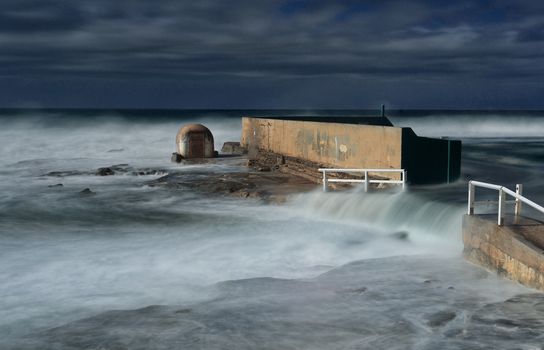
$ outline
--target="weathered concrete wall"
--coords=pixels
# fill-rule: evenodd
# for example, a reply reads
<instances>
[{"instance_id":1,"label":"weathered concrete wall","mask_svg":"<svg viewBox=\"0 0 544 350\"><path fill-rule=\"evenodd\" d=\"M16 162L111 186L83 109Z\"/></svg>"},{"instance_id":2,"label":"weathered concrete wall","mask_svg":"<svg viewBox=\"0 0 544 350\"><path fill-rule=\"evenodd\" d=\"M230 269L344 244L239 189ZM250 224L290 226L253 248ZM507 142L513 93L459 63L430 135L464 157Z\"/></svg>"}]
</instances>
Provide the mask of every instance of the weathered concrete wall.
<instances>
[{"instance_id":1,"label":"weathered concrete wall","mask_svg":"<svg viewBox=\"0 0 544 350\"><path fill-rule=\"evenodd\" d=\"M255 147L259 149L301 158L315 162L343 168L401 168L401 154L402 128L368 125L360 125L286 120L243 117L241 145L245 147Z\"/></svg>"},{"instance_id":2,"label":"weathered concrete wall","mask_svg":"<svg viewBox=\"0 0 544 350\"><path fill-rule=\"evenodd\" d=\"M453 181L459 177L461 142L418 137L410 128L402 128L390 126L366 125L310 121L244 117L242 123L241 146L248 148L254 148L300 158L332 167L347 168L405 168L408 173L408 181L413 184L447 182L449 169L449 180ZM401 177L396 174L383 174L396 178Z\"/></svg>"},{"instance_id":3,"label":"weathered concrete wall","mask_svg":"<svg viewBox=\"0 0 544 350\"><path fill-rule=\"evenodd\" d=\"M544 290L544 252L540 243L544 234L544 223L522 217L516 222L512 216L506 218L506 225L498 227L496 215L464 215L463 220L463 231L464 253L467 260L474 262L511 279L533 288Z\"/></svg>"}]
</instances>

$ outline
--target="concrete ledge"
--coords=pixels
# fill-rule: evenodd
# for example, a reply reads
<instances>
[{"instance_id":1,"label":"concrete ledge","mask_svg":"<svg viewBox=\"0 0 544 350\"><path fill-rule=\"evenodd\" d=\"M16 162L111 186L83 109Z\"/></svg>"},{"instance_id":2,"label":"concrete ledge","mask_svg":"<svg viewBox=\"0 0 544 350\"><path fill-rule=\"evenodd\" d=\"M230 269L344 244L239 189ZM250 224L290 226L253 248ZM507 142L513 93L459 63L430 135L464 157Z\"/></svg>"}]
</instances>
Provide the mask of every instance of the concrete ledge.
<instances>
[{"instance_id":1,"label":"concrete ledge","mask_svg":"<svg viewBox=\"0 0 544 350\"><path fill-rule=\"evenodd\" d=\"M517 219L513 216L505 217L505 226L497 226L497 215L464 215L463 220L463 228L464 256L468 260L527 286L544 291L544 251L542 247L544 232L544 223L523 217Z\"/></svg>"}]
</instances>

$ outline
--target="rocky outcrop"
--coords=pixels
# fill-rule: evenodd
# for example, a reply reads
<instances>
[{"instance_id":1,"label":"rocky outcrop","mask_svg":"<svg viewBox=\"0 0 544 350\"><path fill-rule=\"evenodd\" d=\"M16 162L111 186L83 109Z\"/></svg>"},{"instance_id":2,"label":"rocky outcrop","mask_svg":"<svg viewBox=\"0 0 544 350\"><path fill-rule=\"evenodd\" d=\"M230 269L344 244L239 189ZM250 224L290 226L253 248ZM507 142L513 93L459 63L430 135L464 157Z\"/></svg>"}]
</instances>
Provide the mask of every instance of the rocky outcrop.
<instances>
[{"instance_id":1,"label":"rocky outcrop","mask_svg":"<svg viewBox=\"0 0 544 350\"><path fill-rule=\"evenodd\" d=\"M265 172L251 171L249 172L239 172L217 173L204 172L198 173L177 172L171 173L158 179L146 182L147 185L153 187L162 187L176 189L191 189L214 195L226 195L245 198L257 198L269 203L283 203L291 194L310 191L316 188L316 184L303 178L282 173L276 172Z\"/></svg>"},{"instance_id":2,"label":"rocky outcrop","mask_svg":"<svg viewBox=\"0 0 544 350\"><path fill-rule=\"evenodd\" d=\"M107 167L103 167L99 168L95 171L80 171L76 170L60 171L55 171L49 172L41 176L52 177L61 177L78 176L85 175L89 176L92 175L101 176L124 175L136 175L134 176L143 175L164 175L168 173L165 169L153 168L135 168L128 165L130 164L118 164Z\"/></svg>"},{"instance_id":3,"label":"rocky outcrop","mask_svg":"<svg viewBox=\"0 0 544 350\"><path fill-rule=\"evenodd\" d=\"M276 171L304 178L315 183L320 183L322 175L318 170L321 167L328 167L324 164L322 164L313 162L299 158L287 156L267 151L260 150L249 156L248 166L259 171Z\"/></svg>"},{"instance_id":4,"label":"rocky outcrop","mask_svg":"<svg viewBox=\"0 0 544 350\"><path fill-rule=\"evenodd\" d=\"M80 195L87 196L97 194L94 192L89 188L86 188L79 192Z\"/></svg>"},{"instance_id":5,"label":"rocky outcrop","mask_svg":"<svg viewBox=\"0 0 544 350\"><path fill-rule=\"evenodd\" d=\"M144 183L149 186L160 186L174 189L187 188L214 195L226 195L244 198L257 198L269 203L280 203L285 201L291 194L310 191L316 188L316 183L297 173L285 171L278 171L278 166L269 166L264 163L260 165L255 164L250 167L250 171L245 171L221 173L216 173L212 171L190 172L152 168L135 168L125 164L119 164L100 168L95 171L55 171L42 175L49 177L64 177L80 175L97 176L132 175L138 176L145 175L163 175L159 178ZM209 164L220 162L222 158L203 158L199 159L182 159L183 164ZM245 162L244 158L229 157L225 159L235 160L237 165L241 165ZM85 195L95 193L87 189L80 194ZM281 160L278 165L285 165L285 160Z\"/></svg>"},{"instance_id":6,"label":"rocky outcrop","mask_svg":"<svg viewBox=\"0 0 544 350\"><path fill-rule=\"evenodd\" d=\"M114 175L115 173L113 169L108 167L103 167L105 168L99 168L96 173L96 175L101 176L107 176Z\"/></svg>"},{"instance_id":7,"label":"rocky outcrop","mask_svg":"<svg viewBox=\"0 0 544 350\"><path fill-rule=\"evenodd\" d=\"M58 184L48 185L49 188L56 188L65 186L61 183L56 183Z\"/></svg>"}]
</instances>

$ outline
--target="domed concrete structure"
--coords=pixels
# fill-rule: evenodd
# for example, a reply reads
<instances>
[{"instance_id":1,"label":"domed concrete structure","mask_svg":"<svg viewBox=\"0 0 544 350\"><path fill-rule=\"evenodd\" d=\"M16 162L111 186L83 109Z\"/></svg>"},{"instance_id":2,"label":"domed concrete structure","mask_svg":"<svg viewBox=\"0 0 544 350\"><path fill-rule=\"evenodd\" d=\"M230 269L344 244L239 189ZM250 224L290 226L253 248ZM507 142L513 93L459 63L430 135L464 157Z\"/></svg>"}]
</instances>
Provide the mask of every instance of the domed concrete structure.
<instances>
[{"instance_id":1,"label":"domed concrete structure","mask_svg":"<svg viewBox=\"0 0 544 350\"><path fill-rule=\"evenodd\" d=\"M209 129L203 125L199 124L191 124L183 127L179 130L176 139L176 151L182 158L211 158L215 156L213 135Z\"/></svg>"}]
</instances>

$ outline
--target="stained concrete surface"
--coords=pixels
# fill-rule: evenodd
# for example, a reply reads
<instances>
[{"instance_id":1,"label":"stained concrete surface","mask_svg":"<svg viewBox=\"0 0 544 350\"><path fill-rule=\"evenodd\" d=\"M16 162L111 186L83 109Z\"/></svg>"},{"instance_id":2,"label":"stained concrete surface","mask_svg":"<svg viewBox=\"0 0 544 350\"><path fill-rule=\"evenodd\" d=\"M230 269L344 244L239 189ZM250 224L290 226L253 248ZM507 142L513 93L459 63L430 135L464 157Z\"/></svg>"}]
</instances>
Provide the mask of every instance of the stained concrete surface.
<instances>
[{"instance_id":1,"label":"stained concrete surface","mask_svg":"<svg viewBox=\"0 0 544 350\"><path fill-rule=\"evenodd\" d=\"M493 215L464 215L463 220L463 230L464 254L467 259L518 282L533 288L544 290L544 250L542 249L544 241L544 224L534 219L509 215L505 217L503 226L497 226L497 214Z\"/></svg>"}]
</instances>

